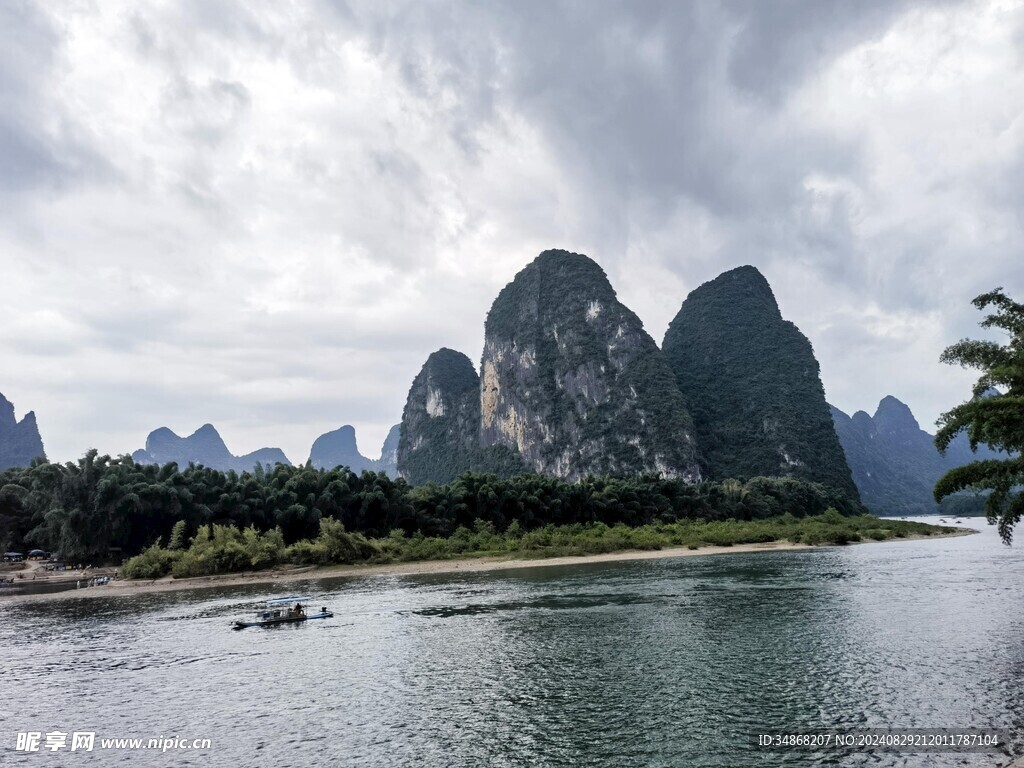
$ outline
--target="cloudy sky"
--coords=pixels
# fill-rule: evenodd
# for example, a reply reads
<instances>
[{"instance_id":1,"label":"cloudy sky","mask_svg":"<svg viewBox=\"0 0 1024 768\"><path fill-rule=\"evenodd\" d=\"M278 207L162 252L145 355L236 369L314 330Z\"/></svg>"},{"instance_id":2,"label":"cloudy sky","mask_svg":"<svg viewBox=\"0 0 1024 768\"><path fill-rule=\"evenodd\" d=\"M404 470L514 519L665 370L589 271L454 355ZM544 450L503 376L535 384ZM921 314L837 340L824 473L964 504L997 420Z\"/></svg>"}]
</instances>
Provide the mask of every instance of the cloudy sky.
<instances>
[{"instance_id":1,"label":"cloudy sky","mask_svg":"<svg viewBox=\"0 0 1024 768\"><path fill-rule=\"evenodd\" d=\"M1024 144L1024 9L1018 2L842 2L787 0L736 2L288 2L0 0L0 389L21 413L34 408L51 459L70 460L91 446L116 455L142 446L149 431L164 424L182 435L213 421L236 454L273 444L303 462L316 435L345 423L355 424L363 453L375 457L388 427L398 421L410 382L429 352L446 345L480 359L483 319L496 292L542 249L559 246L594 257L658 342L688 291L728 268L753 263L769 278L784 313L809 336L818 355L828 398L844 411L870 410L890 392L909 403L924 426L967 395L972 375L937 363L942 348L963 336L982 336L970 298L997 285L1024 296L1022 148Z\"/></svg>"}]
</instances>

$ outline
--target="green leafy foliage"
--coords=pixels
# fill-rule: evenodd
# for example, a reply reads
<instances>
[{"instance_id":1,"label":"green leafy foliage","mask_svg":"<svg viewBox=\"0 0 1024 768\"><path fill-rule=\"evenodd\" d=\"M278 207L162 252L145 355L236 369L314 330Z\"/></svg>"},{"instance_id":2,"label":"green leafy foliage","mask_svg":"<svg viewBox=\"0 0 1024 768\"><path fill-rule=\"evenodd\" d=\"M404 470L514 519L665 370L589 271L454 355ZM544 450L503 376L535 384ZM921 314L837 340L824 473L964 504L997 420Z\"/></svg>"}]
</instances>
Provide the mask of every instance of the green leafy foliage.
<instances>
[{"instance_id":1,"label":"green leafy foliage","mask_svg":"<svg viewBox=\"0 0 1024 768\"><path fill-rule=\"evenodd\" d=\"M407 498L409 487L403 480L392 480L384 474L365 471L358 475L344 467L328 471L280 464L270 471L257 467L253 473L222 472L193 465L182 471L175 465L138 465L128 456L112 459L91 451L76 463L58 464L41 463L0 473L0 544L39 547L73 561L106 561L119 552L134 556L158 538L177 550L186 544L189 532L198 532L212 523L265 532L279 527L285 543L317 537L321 518L334 517L349 529L380 535L412 519L413 509Z\"/></svg>"},{"instance_id":2,"label":"green leafy foliage","mask_svg":"<svg viewBox=\"0 0 1024 768\"><path fill-rule=\"evenodd\" d=\"M343 524L333 518L325 518L320 521L320 533L312 542L303 540L295 543L287 549L285 556L288 561L303 564L340 564L362 562L369 560L379 554L379 550L361 534L347 532Z\"/></svg>"},{"instance_id":3,"label":"green leafy foliage","mask_svg":"<svg viewBox=\"0 0 1024 768\"><path fill-rule=\"evenodd\" d=\"M158 540L140 554L126 561L122 569L123 577L131 579L157 579L170 573L172 568L180 555L179 550L165 549L161 547Z\"/></svg>"},{"instance_id":4,"label":"green leafy foliage","mask_svg":"<svg viewBox=\"0 0 1024 768\"><path fill-rule=\"evenodd\" d=\"M279 465L272 470L238 474L195 467L136 465L129 456L116 459L90 452L77 463L45 464L0 472L0 535L7 548L42 548L68 559L101 562L121 555L145 555L139 566L165 571L155 553L143 553L155 541L168 542L168 552L187 552L177 573L212 573L278 561L337 561L342 551L359 552L358 540L329 538L341 530L375 540L400 530L404 536L451 537L460 527L475 531L478 522L501 532L513 524L526 533L545 526L599 523L632 527L687 519L724 520L757 520L789 512L798 518L820 514L832 506L846 515L858 515L863 508L836 489L791 478L692 484L651 474L625 478L587 476L575 484L531 473L504 479L496 475L470 472L445 485L409 486L405 481L366 471L358 475L345 468L327 470ZM282 555L280 550L302 540L321 542L323 551L311 550Z\"/></svg>"},{"instance_id":5,"label":"green leafy foliage","mask_svg":"<svg viewBox=\"0 0 1024 768\"><path fill-rule=\"evenodd\" d=\"M966 433L972 450L983 444L1013 454L1002 460L988 459L974 462L947 472L936 484L934 493L937 502L957 491L987 489L986 511L989 521L998 524L1000 535L1008 545L1012 540L1013 528L1024 513L1024 493L1020 488L1024 483L1024 414L1024 305L1013 301L998 288L974 299L972 303L981 311L991 306L996 310L984 318L981 327L1002 329L1011 337L1006 344L964 339L946 349L939 360L943 362L981 370L981 375L973 389L973 398L940 416L936 444L944 452L958 434Z\"/></svg>"},{"instance_id":6,"label":"green leafy foliage","mask_svg":"<svg viewBox=\"0 0 1024 768\"><path fill-rule=\"evenodd\" d=\"M158 578L169 573L179 577L259 569L251 551L273 550L277 557L266 564L281 562L323 565L441 560L462 557L503 556L533 559L597 554L629 550L658 550L675 546L693 549L786 541L805 545L841 545L860 541L923 536L955 530L904 521L884 520L868 515L845 517L832 508L819 515L801 518L788 514L765 520L685 520L653 523L632 527L620 522L612 525L601 522L544 525L527 531L515 520L502 533L489 521L477 518L470 526L460 525L449 536L427 536L418 531L410 536L398 528L385 537L373 539L346 532L341 524L329 518L321 521L321 533L314 541L302 540L285 549L278 538L266 543L257 535L214 526L213 533L199 533L186 552L163 550L157 543L126 563L124 574L130 578Z\"/></svg>"},{"instance_id":7,"label":"green leafy foliage","mask_svg":"<svg viewBox=\"0 0 1024 768\"><path fill-rule=\"evenodd\" d=\"M183 518L174 523L171 532L167 548L171 550L180 550L185 548L186 543L187 523Z\"/></svg>"}]
</instances>

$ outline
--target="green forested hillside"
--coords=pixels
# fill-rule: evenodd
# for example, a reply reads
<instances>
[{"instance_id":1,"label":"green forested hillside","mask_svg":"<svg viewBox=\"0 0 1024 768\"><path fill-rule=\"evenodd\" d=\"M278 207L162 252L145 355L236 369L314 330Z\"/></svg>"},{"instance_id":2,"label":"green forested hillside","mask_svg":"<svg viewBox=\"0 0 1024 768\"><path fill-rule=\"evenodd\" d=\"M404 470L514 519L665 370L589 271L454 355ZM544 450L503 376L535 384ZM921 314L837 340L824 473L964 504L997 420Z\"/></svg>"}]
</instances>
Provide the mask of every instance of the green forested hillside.
<instances>
[{"instance_id":1,"label":"green forested hillside","mask_svg":"<svg viewBox=\"0 0 1024 768\"><path fill-rule=\"evenodd\" d=\"M398 448L398 471L410 484L446 483L466 471L483 471L506 477L526 470L515 452L499 445L482 450L480 446L480 386L479 379L468 356L454 350L442 348L429 356L411 386L403 413Z\"/></svg>"},{"instance_id":2,"label":"green forested hillside","mask_svg":"<svg viewBox=\"0 0 1024 768\"><path fill-rule=\"evenodd\" d=\"M698 444L712 478L767 476L790 476L824 483L855 496L857 492L832 422L811 344L795 325L783 319L767 280L753 267L746 266L729 271L695 289L687 298L667 331L662 347L695 420Z\"/></svg>"}]
</instances>

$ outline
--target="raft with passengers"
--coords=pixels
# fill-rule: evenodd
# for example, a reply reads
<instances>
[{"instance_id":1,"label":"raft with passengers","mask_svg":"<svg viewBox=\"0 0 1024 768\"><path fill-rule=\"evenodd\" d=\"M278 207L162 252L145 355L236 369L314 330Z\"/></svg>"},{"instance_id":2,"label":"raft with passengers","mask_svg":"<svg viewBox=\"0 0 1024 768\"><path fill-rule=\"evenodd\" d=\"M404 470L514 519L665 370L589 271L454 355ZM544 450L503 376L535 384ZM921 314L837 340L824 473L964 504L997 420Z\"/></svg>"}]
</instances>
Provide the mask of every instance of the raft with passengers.
<instances>
[{"instance_id":1,"label":"raft with passengers","mask_svg":"<svg viewBox=\"0 0 1024 768\"><path fill-rule=\"evenodd\" d=\"M264 607L257 611L255 621L235 621L233 629L243 629L248 627L259 626L265 627L304 622L313 619L323 619L333 617L333 612L329 611L326 607L322 607L319 612L312 612L307 610L304 604L309 602L312 598L307 596L289 597L268 600L264 603Z\"/></svg>"}]
</instances>

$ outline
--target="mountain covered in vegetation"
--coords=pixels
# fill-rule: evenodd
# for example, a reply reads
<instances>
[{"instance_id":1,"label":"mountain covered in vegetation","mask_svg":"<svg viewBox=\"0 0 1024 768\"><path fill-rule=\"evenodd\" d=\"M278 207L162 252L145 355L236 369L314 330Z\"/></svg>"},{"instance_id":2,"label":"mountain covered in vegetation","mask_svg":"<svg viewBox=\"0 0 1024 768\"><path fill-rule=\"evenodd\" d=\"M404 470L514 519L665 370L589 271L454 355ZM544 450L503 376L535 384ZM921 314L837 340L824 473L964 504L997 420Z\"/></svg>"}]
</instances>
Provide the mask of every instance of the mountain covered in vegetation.
<instances>
[{"instance_id":1,"label":"mountain covered in vegetation","mask_svg":"<svg viewBox=\"0 0 1024 768\"><path fill-rule=\"evenodd\" d=\"M789 476L820 482L856 496L857 491L833 425L812 346L796 326L783 318L768 281L753 266L743 266L725 273L692 291L671 323L662 344L664 352L694 418L698 446L705 457L711 477L745 479L757 476Z\"/></svg>"},{"instance_id":2,"label":"mountain covered in vegetation","mask_svg":"<svg viewBox=\"0 0 1024 768\"><path fill-rule=\"evenodd\" d=\"M637 316L619 301L603 270L587 256L554 249L540 254L499 293L486 319L480 393L480 445L504 447L518 454L530 470L573 481L588 474L620 476L648 472L695 482L701 477L692 422L668 364Z\"/></svg>"},{"instance_id":3,"label":"mountain covered in vegetation","mask_svg":"<svg viewBox=\"0 0 1024 768\"><path fill-rule=\"evenodd\" d=\"M944 455L937 450L933 436L922 429L908 406L893 396L887 396L881 400L873 416L860 410L850 416L830 405L833 421L862 501L873 513L883 515L935 514L941 510L932 496L935 483L948 470L980 459L1006 457L981 444L976 454L971 449L966 435L961 434L952 442ZM984 502L968 497L959 497L948 500L941 509L962 514L981 511Z\"/></svg>"},{"instance_id":4,"label":"mountain covered in vegetation","mask_svg":"<svg viewBox=\"0 0 1024 768\"><path fill-rule=\"evenodd\" d=\"M308 460L315 469L332 469L336 467L346 466L356 473L364 471L382 471L394 478L397 474L397 442L400 427L396 425L390 431L382 449L381 459L371 459L362 455L357 448L355 429L350 425L345 425L338 429L324 434L314 440Z\"/></svg>"},{"instance_id":5,"label":"mountain covered in vegetation","mask_svg":"<svg viewBox=\"0 0 1024 768\"><path fill-rule=\"evenodd\" d=\"M524 268L497 296L488 314L479 376L467 356L444 348L431 355L411 386L404 413L398 459L400 474L411 483L446 482L466 471L497 467L502 477L525 471L576 481L589 475L627 477L649 472L687 481L789 477L820 483L846 493L856 504L857 492L823 393L818 364L808 338L783 317L767 280L749 265L727 272L690 293L670 326L661 350L645 331L639 318L619 301L603 270L585 255L549 249Z\"/></svg>"},{"instance_id":6,"label":"mountain covered in vegetation","mask_svg":"<svg viewBox=\"0 0 1024 768\"><path fill-rule=\"evenodd\" d=\"M12 467L27 467L35 458L45 458L44 448L38 428L34 412L28 412L21 421L17 420L13 404L0 393L0 470Z\"/></svg>"},{"instance_id":7,"label":"mountain covered in vegetation","mask_svg":"<svg viewBox=\"0 0 1024 768\"><path fill-rule=\"evenodd\" d=\"M448 348L441 348L430 355L413 381L403 410L398 451L398 465L400 474L414 485L429 482L447 482L472 465L478 447L479 411L479 379L469 358L462 353Z\"/></svg>"},{"instance_id":8,"label":"mountain covered in vegetation","mask_svg":"<svg viewBox=\"0 0 1024 768\"><path fill-rule=\"evenodd\" d=\"M150 433L147 439L145 448L133 452L132 457L137 464L154 464L161 465L174 462L182 469L192 463L221 471L233 470L237 472L250 471L257 465L270 469L278 463L291 464L280 448L265 448L240 456L232 454L213 425L205 424L189 436L182 438L168 428L162 427Z\"/></svg>"},{"instance_id":9,"label":"mountain covered in vegetation","mask_svg":"<svg viewBox=\"0 0 1024 768\"><path fill-rule=\"evenodd\" d=\"M414 485L448 482L468 470L489 471L505 477L521 472L523 468L518 456L507 450L486 450L480 446L480 382L471 361L463 353L443 347L430 355L413 382L407 398L400 427L397 454L399 474Z\"/></svg>"}]
</instances>

